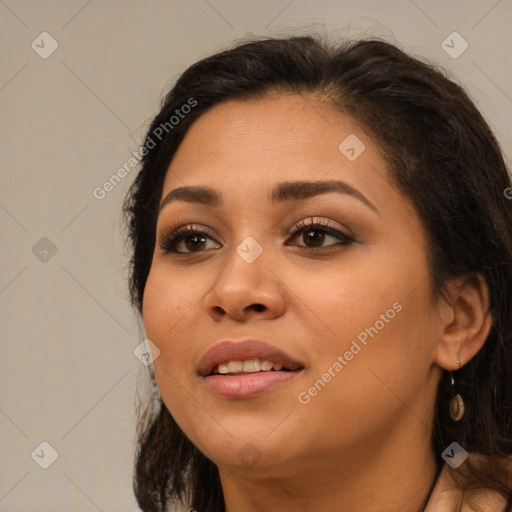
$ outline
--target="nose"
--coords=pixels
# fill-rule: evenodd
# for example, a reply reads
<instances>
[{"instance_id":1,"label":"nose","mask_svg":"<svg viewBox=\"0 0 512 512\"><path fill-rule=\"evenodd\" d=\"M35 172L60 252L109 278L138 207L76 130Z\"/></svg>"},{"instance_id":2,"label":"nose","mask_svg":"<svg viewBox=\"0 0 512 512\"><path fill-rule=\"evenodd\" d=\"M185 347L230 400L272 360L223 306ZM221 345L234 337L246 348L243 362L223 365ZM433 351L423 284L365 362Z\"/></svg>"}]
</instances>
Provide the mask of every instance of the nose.
<instances>
[{"instance_id":1,"label":"nose","mask_svg":"<svg viewBox=\"0 0 512 512\"><path fill-rule=\"evenodd\" d=\"M219 267L220 271L204 299L204 308L208 316L215 322L226 321L230 319L243 322L253 318L269 320L283 315L286 308L285 287L275 268L271 268L272 264L266 249L253 261L244 257L242 252L232 251Z\"/></svg>"}]
</instances>

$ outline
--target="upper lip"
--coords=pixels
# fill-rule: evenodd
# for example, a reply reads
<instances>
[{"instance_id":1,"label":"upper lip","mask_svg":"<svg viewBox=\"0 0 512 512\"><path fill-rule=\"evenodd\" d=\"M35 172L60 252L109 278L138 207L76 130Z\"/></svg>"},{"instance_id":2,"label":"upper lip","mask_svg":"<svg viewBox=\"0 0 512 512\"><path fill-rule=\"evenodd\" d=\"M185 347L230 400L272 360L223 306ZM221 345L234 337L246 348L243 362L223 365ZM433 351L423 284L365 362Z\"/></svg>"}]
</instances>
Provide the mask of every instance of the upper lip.
<instances>
[{"instance_id":1,"label":"upper lip","mask_svg":"<svg viewBox=\"0 0 512 512\"><path fill-rule=\"evenodd\" d=\"M230 361L244 361L257 358L264 360L268 360L277 363L290 370L301 369L304 365L300 362L295 360L278 348L260 340L247 339L242 341L234 341L226 340L219 342L210 348L202 357L200 361L198 370L202 376L206 376L210 375L215 367L221 363L226 363Z\"/></svg>"}]
</instances>

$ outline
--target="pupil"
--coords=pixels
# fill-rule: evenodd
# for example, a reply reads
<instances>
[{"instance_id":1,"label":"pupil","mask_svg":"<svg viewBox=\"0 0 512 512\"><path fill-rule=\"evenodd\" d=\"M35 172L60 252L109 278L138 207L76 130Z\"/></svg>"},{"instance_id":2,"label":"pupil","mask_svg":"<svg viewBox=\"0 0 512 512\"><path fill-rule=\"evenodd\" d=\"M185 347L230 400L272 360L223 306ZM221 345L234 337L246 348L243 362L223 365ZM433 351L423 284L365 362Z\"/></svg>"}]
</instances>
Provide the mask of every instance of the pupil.
<instances>
[{"instance_id":1,"label":"pupil","mask_svg":"<svg viewBox=\"0 0 512 512\"><path fill-rule=\"evenodd\" d=\"M315 245L321 245L323 241L324 235L325 234L319 231L311 230L306 232L308 235L307 234L307 239ZM311 236L312 233L316 233L317 237L316 235Z\"/></svg>"},{"instance_id":2,"label":"pupil","mask_svg":"<svg viewBox=\"0 0 512 512\"><path fill-rule=\"evenodd\" d=\"M187 249L196 248L202 248L202 245L204 245L204 237L200 235L195 235L188 238ZM190 242L193 241L192 243Z\"/></svg>"}]
</instances>

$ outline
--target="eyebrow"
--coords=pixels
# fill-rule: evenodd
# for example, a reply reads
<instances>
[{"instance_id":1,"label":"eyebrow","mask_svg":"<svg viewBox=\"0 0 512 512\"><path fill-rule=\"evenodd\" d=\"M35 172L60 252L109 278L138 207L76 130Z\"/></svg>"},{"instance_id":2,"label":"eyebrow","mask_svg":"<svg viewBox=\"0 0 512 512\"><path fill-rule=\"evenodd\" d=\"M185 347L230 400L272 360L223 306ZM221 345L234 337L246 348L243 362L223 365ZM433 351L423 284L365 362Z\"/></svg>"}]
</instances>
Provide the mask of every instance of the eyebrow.
<instances>
[{"instance_id":1,"label":"eyebrow","mask_svg":"<svg viewBox=\"0 0 512 512\"><path fill-rule=\"evenodd\" d=\"M380 213L376 206L365 196L357 189L343 181L331 180L325 181L289 181L280 183L275 186L271 192L270 196L270 200L273 204L291 201L304 200L322 194L334 192L345 194L353 197L359 200L379 215ZM159 214L166 205L172 202L180 200L191 203L195 203L211 207L220 208L223 206L222 194L213 188L204 186L185 186L174 189L168 193L162 201L159 207Z\"/></svg>"}]
</instances>

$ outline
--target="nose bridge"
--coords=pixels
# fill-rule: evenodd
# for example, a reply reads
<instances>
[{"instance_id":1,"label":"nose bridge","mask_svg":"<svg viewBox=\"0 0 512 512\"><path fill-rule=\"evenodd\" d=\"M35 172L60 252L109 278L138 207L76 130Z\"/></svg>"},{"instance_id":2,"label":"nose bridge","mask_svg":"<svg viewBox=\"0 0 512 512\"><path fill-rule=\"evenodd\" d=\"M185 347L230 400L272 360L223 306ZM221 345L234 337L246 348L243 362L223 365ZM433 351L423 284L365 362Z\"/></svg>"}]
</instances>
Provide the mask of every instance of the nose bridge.
<instances>
[{"instance_id":1,"label":"nose bridge","mask_svg":"<svg viewBox=\"0 0 512 512\"><path fill-rule=\"evenodd\" d=\"M260 258L264 251L269 250L268 245L265 249L263 245L265 243L259 235L259 237L261 244L251 235L247 235L236 247L235 252L246 264L250 265Z\"/></svg>"},{"instance_id":2,"label":"nose bridge","mask_svg":"<svg viewBox=\"0 0 512 512\"><path fill-rule=\"evenodd\" d=\"M265 274L269 272L267 268L268 262L268 252L270 249L254 229L238 229L235 234L233 248L229 256L226 261L226 266L228 271L227 278L234 281L231 286L243 289L257 291L256 286L261 290L261 286L265 279ZM248 234L252 231L255 236ZM256 238L260 238L260 243Z\"/></svg>"},{"instance_id":3,"label":"nose bridge","mask_svg":"<svg viewBox=\"0 0 512 512\"><path fill-rule=\"evenodd\" d=\"M236 255L246 263L250 264L257 260L263 253L271 220L268 216L269 210L263 207L255 201L255 197L245 199L239 196L234 214L230 222L231 226L229 230L232 237L232 241L235 252L230 259L232 263L237 262Z\"/></svg>"},{"instance_id":4,"label":"nose bridge","mask_svg":"<svg viewBox=\"0 0 512 512\"><path fill-rule=\"evenodd\" d=\"M205 299L205 308L208 314L214 319L222 312L240 320L250 309L260 315L275 316L282 314L284 306L284 298L279 281L269 267L269 262L272 258L268 259L270 248L265 246L264 242L258 234L250 235L250 230L246 227L250 224L243 221L243 228L235 230L235 238L242 239L233 245L233 250L225 260L222 266L222 275L215 282ZM260 237L261 243L255 238Z\"/></svg>"}]
</instances>

